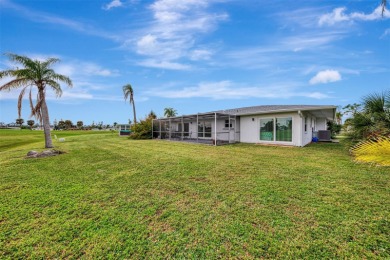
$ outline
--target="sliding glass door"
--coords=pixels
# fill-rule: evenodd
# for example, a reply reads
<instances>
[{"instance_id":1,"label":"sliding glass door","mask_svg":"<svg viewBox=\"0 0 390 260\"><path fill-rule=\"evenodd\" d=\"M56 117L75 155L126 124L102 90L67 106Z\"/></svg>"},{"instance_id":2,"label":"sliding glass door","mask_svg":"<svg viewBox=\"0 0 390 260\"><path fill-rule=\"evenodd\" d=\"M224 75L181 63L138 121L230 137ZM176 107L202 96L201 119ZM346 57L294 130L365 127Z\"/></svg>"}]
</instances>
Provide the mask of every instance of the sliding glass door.
<instances>
[{"instance_id":1,"label":"sliding glass door","mask_svg":"<svg viewBox=\"0 0 390 260\"><path fill-rule=\"evenodd\" d=\"M260 140L263 141L269 141L288 142L292 142L292 118L290 117L277 117L273 118L264 118L260 119Z\"/></svg>"}]
</instances>

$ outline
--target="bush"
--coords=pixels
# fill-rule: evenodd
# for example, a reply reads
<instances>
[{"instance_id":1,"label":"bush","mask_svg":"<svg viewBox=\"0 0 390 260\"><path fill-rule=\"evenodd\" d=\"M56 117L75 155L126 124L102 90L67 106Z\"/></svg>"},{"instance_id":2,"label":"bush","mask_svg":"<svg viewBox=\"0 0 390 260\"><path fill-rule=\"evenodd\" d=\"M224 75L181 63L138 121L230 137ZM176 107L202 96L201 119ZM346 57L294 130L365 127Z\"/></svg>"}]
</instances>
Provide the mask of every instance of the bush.
<instances>
[{"instance_id":1,"label":"bush","mask_svg":"<svg viewBox=\"0 0 390 260\"><path fill-rule=\"evenodd\" d=\"M138 123L131 126L131 130L132 132L129 137L131 139L139 139L137 140L144 139L152 139L152 118L149 117L144 120L142 120Z\"/></svg>"},{"instance_id":2,"label":"bush","mask_svg":"<svg viewBox=\"0 0 390 260\"><path fill-rule=\"evenodd\" d=\"M330 121L328 122L327 123L327 130L330 130L331 131L331 135L333 139L335 136L335 135L339 134L342 128L342 125L336 123L331 121Z\"/></svg>"}]
</instances>

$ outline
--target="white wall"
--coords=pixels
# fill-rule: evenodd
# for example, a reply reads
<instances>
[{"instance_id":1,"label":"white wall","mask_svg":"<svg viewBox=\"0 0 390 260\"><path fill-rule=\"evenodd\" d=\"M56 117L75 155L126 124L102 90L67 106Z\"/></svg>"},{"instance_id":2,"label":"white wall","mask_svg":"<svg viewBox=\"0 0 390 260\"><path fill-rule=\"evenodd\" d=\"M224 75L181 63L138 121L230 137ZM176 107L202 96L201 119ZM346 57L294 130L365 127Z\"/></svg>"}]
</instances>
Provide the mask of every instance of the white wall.
<instances>
[{"instance_id":1,"label":"white wall","mask_svg":"<svg viewBox=\"0 0 390 260\"><path fill-rule=\"evenodd\" d=\"M240 141L246 143L260 143L279 144L292 145L297 146L301 146L301 139L302 137L301 132L301 128L302 120L296 111L291 113L287 113L269 114L264 115L264 114L257 115L241 116L240 121L241 128L240 129ZM292 142L268 141L260 141L260 118L274 118L276 117L292 117Z\"/></svg>"},{"instance_id":2,"label":"white wall","mask_svg":"<svg viewBox=\"0 0 390 260\"><path fill-rule=\"evenodd\" d=\"M325 118L317 118L316 123L316 131L321 130L327 130L327 119Z\"/></svg>"}]
</instances>

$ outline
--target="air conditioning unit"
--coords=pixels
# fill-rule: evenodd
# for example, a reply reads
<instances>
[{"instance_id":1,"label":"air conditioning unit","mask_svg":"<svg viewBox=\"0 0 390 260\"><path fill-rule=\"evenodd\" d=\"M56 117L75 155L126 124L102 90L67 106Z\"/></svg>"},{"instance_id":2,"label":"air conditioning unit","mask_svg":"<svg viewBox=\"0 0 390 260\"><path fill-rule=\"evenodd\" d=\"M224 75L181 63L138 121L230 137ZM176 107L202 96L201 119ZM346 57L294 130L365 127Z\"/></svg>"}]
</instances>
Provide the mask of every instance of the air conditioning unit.
<instances>
[{"instance_id":1,"label":"air conditioning unit","mask_svg":"<svg viewBox=\"0 0 390 260\"><path fill-rule=\"evenodd\" d=\"M318 137L319 141L331 141L331 131L329 130L319 130L318 133Z\"/></svg>"}]
</instances>

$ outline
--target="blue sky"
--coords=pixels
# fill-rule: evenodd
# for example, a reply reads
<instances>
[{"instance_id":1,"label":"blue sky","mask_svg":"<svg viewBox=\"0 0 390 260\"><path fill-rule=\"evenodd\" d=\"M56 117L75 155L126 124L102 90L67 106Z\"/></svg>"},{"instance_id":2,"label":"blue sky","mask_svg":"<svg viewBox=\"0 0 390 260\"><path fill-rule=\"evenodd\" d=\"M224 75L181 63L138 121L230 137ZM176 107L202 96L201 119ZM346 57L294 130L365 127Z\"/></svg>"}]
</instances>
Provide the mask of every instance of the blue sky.
<instances>
[{"instance_id":1,"label":"blue sky","mask_svg":"<svg viewBox=\"0 0 390 260\"><path fill-rule=\"evenodd\" d=\"M48 90L47 97L51 121L63 119L81 120L86 124L102 121L106 124L125 123L132 118L131 105L123 99L122 86L129 83L134 87L137 118L143 118L152 110L159 116L163 116L164 107L174 107L180 115L239 107L274 104L317 104L343 106L361 101L361 96L390 89L390 13L387 9L381 17L380 0L295 1L277 0L258 1L250 0L96 0L92 1L70 0L42 1L0 0L0 51L15 53L38 59L56 57L62 60L55 67L56 72L69 76L73 81L73 88L63 87L63 96L58 99ZM17 117L17 92L0 92L0 122L13 123ZM12 66L5 56L0 56L0 71ZM23 104L22 118L29 119L29 105L26 98Z\"/></svg>"}]
</instances>

